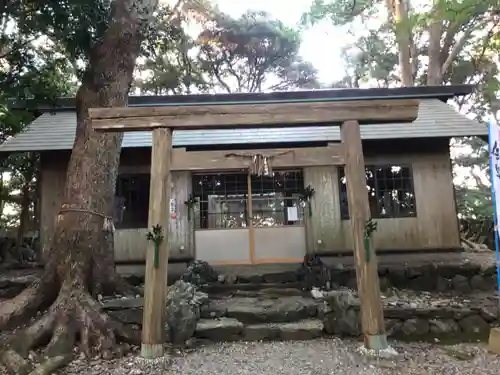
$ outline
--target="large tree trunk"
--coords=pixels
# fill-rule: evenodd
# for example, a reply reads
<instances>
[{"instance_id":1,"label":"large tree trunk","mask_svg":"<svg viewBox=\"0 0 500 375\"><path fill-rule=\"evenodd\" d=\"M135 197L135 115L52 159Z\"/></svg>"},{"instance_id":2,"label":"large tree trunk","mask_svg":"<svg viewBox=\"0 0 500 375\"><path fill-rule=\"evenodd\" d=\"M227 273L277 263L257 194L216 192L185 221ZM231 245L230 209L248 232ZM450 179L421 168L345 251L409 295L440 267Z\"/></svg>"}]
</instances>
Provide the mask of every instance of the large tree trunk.
<instances>
[{"instance_id":1,"label":"large tree trunk","mask_svg":"<svg viewBox=\"0 0 500 375\"><path fill-rule=\"evenodd\" d=\"M408 7L407 0L386 0L386 4L392 16L394 23L396 40L398 47L398 51L400 71L402 85L408 87L413 86L413 71L411 61L411 48L412 44L410 26L408 16Z\"/></svg>"},{"instance_id":2,"label":"large tree trunk","mask_svg":"<svg viewBox=\"0 0 500 375\"><path fill-rule=\"evenodd\" d=\"M23 257L22 250L24 246L24 241L26 229L27 225L30 221L29 211L30 207L30 181L24 181L21 191L21 208L19 220L19 225L17 233L16 246L16 252L18 255L21 262L24 260Z\"/></svg>"},{"instance_id":3,"label":"large tree trunk","mask_svg":"<svg viewBox=\"0 0 500 375\"><path fill-rule=\"evenodd\" d=\"M428 56L428 61L427 78L426 83L428 86L441 85L443 76L441 71L442 67L440 56L441 56L441 39L443 27L442 26L442 22L437 15L433 14L436 18L431 21L429 28ZM436 13L439 7L434 7Z\"/></svg>"},{"instance_id":4,"label":"large tree trunk","mask_svg":"<svg viewBox=\"0 0 500 375\"><path fill-rule=\"evenodd\" d=\"M53 359L39 366L47 369L67 362L70 357L76 334L79 333L82 350L88 355L100 354L108 357L119 348L115 345L118 338L139 343L140 335L112 320L100 311L100 305L93 297L102 292L123 291L128 287L115 273L112 242L105 224L108 218L112 217L113 200L123 134L114 133L106 134L92 131L87 109L94 107L125 106L135 65L143 38L144 27L157 6L157 0L115 0L110 24L100 44L95 46L89 58L89 64L77 96L77 126L76 137L68 169L64 199L58 218L43 277L12 300L0 305L0 330L19 323L37 311L48 307L48 311L22 334L16 334L16 338L0 358L12 373L27 372L31 364L23 358L31 347L47 336L52 337L47 348L47 355Z\"/></svg>"}]
</instances>

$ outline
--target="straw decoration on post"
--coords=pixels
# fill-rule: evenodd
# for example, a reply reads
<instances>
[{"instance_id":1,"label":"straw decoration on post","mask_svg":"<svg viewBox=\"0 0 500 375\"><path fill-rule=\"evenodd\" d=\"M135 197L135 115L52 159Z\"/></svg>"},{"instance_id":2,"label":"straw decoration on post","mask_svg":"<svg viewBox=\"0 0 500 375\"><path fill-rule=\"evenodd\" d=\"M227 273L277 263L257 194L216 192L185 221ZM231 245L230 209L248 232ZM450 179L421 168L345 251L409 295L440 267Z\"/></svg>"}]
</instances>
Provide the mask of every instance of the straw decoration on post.
<instances>
[{"instance_id":1,"label":"straw decoration on post","mask_svg":"<svg viewBox=\"0 0 500 375\"><path fill-rule=\"evenodd\" d=\"M311 186L312 185L307 185L309 186L305 187L301 194L300 198L301 202L303 202L307 205L308 209L308 213L309 217L312 217L312 211L311 200L314 195L315 191Z\"/></svg>"},{"instance_id":2,"label":"straw decoration on post","mask_svg":"<svg viewBox=\"0 0 500 375\"><path fill-rule=\"evenodd\" d=\"M163 234L162 233L162 227L158 224L154 226L153 226L151 231L147 233L147 239L148 241L152 241L154 244L154 259L153 263L155 269L159 267L159 247L164 238Z\"/></svg>"},{"instance_id":3,"label":"straw decoration on post","mask_svg":"<svg viewBox=\"0 0 500 375\"><path fill-rule=\"evenodd\" d=\"M187 207L187 214L188 222L190 222L192 213L193 213L195 204L198 202L198 198L196 197L192 194L191 193L188 197L188 198L184 203Z\"/></svg>"},{"instance_id":4,"label":"straw decoration on post","mask_svg":"<svg viewBox=\"0 0 500 375\"><path fill-rule=\"evenodd\" d=\"M365 260L367 263L370 262L371 254L370 241L374 232L376 232L377 228L377 223L375 222L370 218L370 219L366 221L364 231L364 238L365 256Z\"/></svg>"}]
</instances>

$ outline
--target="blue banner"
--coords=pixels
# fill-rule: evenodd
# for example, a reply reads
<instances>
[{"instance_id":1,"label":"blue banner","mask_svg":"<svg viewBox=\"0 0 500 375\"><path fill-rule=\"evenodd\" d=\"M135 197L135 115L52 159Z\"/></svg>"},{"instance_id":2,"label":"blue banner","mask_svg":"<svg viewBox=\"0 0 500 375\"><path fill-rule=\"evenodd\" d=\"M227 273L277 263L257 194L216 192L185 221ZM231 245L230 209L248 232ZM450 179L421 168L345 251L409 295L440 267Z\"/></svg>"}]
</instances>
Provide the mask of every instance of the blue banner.
<instances>
[{"instance_id":1,"label":"blue banner","mask_svg":"<svg viewBox=\"0 0 500 375\"><path fill-rule=\"evenodd\" d=\"M493 209L494 231L496 258L498 295L500 296L500 264L499 241L499 236L498 219L500 216L500 199L496 200L496 192L500 192L500 127L493 118L489 122L488 130L489 146L490 164L491 178L492 200Z\"/></svg>"}]
</instances>

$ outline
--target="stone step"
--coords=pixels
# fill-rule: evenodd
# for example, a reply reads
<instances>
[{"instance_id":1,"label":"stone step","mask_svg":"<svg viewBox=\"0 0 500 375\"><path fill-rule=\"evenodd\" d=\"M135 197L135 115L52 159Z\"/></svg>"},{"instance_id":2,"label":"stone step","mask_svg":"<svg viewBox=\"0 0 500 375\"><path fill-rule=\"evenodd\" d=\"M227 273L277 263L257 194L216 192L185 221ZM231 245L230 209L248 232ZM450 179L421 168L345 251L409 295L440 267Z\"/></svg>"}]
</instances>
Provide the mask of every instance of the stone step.
<instances>
[{"instance_id":1,"label":"stone step","mask_svg":"<svg viewBox=\"0 0 500 375\"><path fill-rule=\"evenodd\" d=\"M208 305L204 306L201 311L201 317L207 319L220 318L222 317L233 318L245 324L277 323L294 322L315 317L318 311L317 303L310 298L299 296L285 296L277 298L266 297L230 297L211 300Z\"/></svg>"},{"instance_id":2,"label":"stone step","mask_svg":"<svg viewBox=\"0 0 500 375\"><path fill-rule=\"evenodd\" d=\"M212 319L203 319L198 322L195 334L196 338L207 339L214 341L236 341L240 340L245 341L278 340L308 340L320 337L323 333L323 323L317 319L306 319L295 322L277 323L267 323L246 325L234 318L222 318Z\"/></svg>"},{"instance_id":3,"label":"stone step","mask_svg":"<svg viewBox=\"0 0 500 375\"><path fill-rule=\"evenodd\" d=\"M200 289L204 292L210 294L231 294L236 291L240 292L242 291L257 292L263 290L271 289L280 290L285 290L289 289L298 290L303 286L298 282L281 282L277 283L265 282L260 282L258 283L245 283L223 284L215 284L217 283L201 286Z\"/></svg>"}]
</instances>

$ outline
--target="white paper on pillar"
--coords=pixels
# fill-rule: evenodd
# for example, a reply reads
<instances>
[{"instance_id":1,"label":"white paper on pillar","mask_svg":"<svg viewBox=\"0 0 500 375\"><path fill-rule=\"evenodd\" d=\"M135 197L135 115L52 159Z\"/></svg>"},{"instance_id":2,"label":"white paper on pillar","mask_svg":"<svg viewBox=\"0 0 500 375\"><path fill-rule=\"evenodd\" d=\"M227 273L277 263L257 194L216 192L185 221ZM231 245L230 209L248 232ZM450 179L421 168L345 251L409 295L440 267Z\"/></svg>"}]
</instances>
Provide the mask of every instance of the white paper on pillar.
<instances>
[{"instance_id":1,"label":"white paper on pillar","mask_svg":"<svg viewBox=\"0 0 500 375\"><path fill-rule=\"evenodd\" d=\"M176 213L177 210L175 209L177 208L176 205L176 199L172 198L170 200L170 213Z\"/></svg>"},{"instance_id":2,"label":"white paper on pillar","mask_svg":"<svg viewBox=\"0 0 500 375\"><path fill-rule=\"evenodd\" d=\"M297 207L287 207L287 220L290 221L298 221L298 212Z\"/></svg>"}]
</instances>

